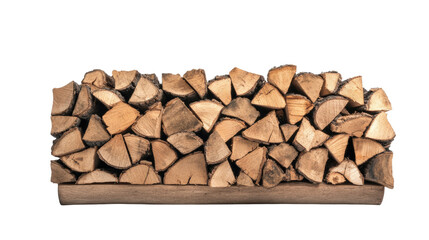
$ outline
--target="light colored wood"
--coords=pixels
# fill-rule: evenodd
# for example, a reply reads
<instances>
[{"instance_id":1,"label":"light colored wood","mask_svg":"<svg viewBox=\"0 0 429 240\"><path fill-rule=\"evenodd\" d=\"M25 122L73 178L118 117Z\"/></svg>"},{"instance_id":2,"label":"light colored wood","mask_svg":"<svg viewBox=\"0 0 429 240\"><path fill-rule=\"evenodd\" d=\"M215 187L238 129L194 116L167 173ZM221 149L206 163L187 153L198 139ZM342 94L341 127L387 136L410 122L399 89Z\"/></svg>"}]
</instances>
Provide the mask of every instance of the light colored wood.
<instances>
[{"instance_id":1,"label":"light colored wood","mask_svg":"<svg viewBox=\"0 0 429 240\"><path fill-rule=\"evenodd\" d=\"M100 159L110 166L117 169L126 169L131 167L131 161L127 151L126 145L123 138L122 134L117 134L110 140L101 147L97 152Z\"/></svg>"},{"instance_id":2,"label":"light colored wood","mask_svg":"<svg viewBox=\"0 0 429 240\"><path fill-rule=\"evenodd\" d=\"M111 89L99 89L92 92L93 96L98 100L105 106L109 109L113 107L116 104L120 102L125 102L125 100L123 96L118 91Z\"/></svg>"},{"instance_id":3,"label":"light colored wood","mask_svg":"<svg viewBox=\"0 0 429 240\"><path fill-rule=\"evenodd\" d=\"M91 91L89 87L85 85L82 85L76 101L72 115L80 118L84 118L85 119L90 117L94 111L95 106L95 102L92 96Z\"/></svg>"},{"instance_id":4,"label":"light colored wood","mask_svg":"<svg viewBox=\"0 0 429 240\"><path fill-rule=\"evenodd\" d=\"M355 160L357 165L361 165L374 156L385 151L384 147L379 143L375 141L369 139L361 138L353 138L353 145L355 156Z\"/></svg>"},{"instance_id":5,"label":"light colored wood","mask_svg":"<svg viewBox=\"0 0 429 240\"><path fill-rule=\"evenodd\" d=\"M372 112L387 111L392 110L391 104L385 92L382 88L371 88L365 95L365 101L364 110L367 111Z\"/></svg>"},{"instance_id":6,"label":"light colored wood","mask_svg":"<svg viewBox=\"0 0 429 240\"><path fill-rule=\"evenodd\" d=\"M302 120L302 118L310 112L313 108L313 103L308 99L304 96L297 94L290 94L286 95L286 105L285 112L287 119L288 123L293 124L295 124Z\"/></svg>"},{"instance_id":7,"label":"light colored wood","mask_svg":"<svg viewBox=\"0 0 429 240\"><path fill-rule=\"evenodd\" d=\"M280 168L276 162L268 158L264 166L262 176L262 186L266 188L272 188L276 186L282 181L284 177L284 173L282 169Z\"/></svg>"},{"instance_id":8,"label":"light colored wood","mask_svg":"<svg viewBox=\"0 0 429 240\"><path fill-rule=\"evenodd\" d=\"M251 187L255 186L254 182L253 181L247 174L242 171L241 170L237 178L237 186L242 186Z\"/></svg>"},{"instance_id":9,"label":"light colored wood","mask_svg":"<svg viewBox=\"0 0 429 240\"><path fill-rule=\"evenodd\" d=\"M330 124L330 128L332 132L339 133L344 133L357 137L362 137L365 131L371 122L372 120L372 116L368 114L362 113L354 113L354 114L343 116L337 118Z\"/></svg>"},{"instance_id":10,"label":"light colored wood","mask_svg":"<svg viewBox=\"0 0 429 240\"><path fill-rule=\"evenodd\" d=\"M79 126L81 121L78 117L70 116L51 116L51 135L55 137L58 137L71 128Z\"/></svg>"},{"instance_id":11,"label":"light colored wood","mask_svg":"<svg viewBox=\"0 0 429 240\"><path fill-rule=\"evenodd\" d=\"M355 185L363 185L364 183L364 178L358 167L355 162L350 160L346 158L346 159L336 166L329 169L329 173L339 173L345 177L348 181Z\"/></svg>"},{"instance_id":12,"label":"light colored wood","mask_svg":"<svg viewBox=\"0 0 429 240\"><path fill-rule=\"evenodd\" d=\"M215 131L219 133L219 134L225 142L226 142L233 137L240 131L246 127L246 124L242 121L235 119L228 118L224 118L219 121L218 122L213 129L213 133Z\"/></svg>"},{"instance_id":13,"label":"light colored wood","mask_svg":"<svg viewBox=\"0 0 429 240\"><path fill-rule=\"evenodd\" d=\"M322 146L329 138L329 135L320 130L315 130L311 148L314 148Z\"/></svg>"},{"instance_id":14,"label":"light colored wood","mask_svg":"<svg viewBox=\"0 0 429 240\"><path fill-rule=\"evenodd\" d=\"M296 72L296 66L294 65L284 65L279 67L275 67L269 70L268 74L267 81L279 89L280 92L284 95L287 93L294 76Z\"/></svg>"},{"instance_id":15,"label":"light colored wood","mask_svg":"<svg viewBox=\"0 0 429 240\"><path fill-rule=\"evenodd\" d=\"M279 122L276 116L275 111L272 111L265 116L265 117L258 121L247 129L243 131L242 136L250 140L263 143L280 143L284 141L282 132L279 127Z\"/></svg>"},{"instance_id":16,"label":"light colored wood","mask_svg":"<svg viewBox=\"0 0 429 240\"><path fill-rule=\"evenodd\" d=\"M85 184L104 183L118 183L118 179L114 174L102 169L96 169L94 171L82 174L78 179L75 184Z\"/></svg>"},{"instance_id":17,"label":"light colored wood","mask_svg":"<svg viewBox=\"0 0 429 240\"><path fill-rule=\"evenodd\" d=\"M381 112L375 116L365 133L365 137L368 138L379 141L390 141L394 139L396 135L394 130L389 122L387 118L387 114L385 112Z\"/></svg>"},{"instance_id":18,"label":"light colored wood","mask_svg":"<svg viewBox=\"0 0 429 240\"><path fill-rule=\"evenodd\" d=\"M60 158L61 160L67 167L76 172L89 172L93 171L97 168L99 161L99 159L97 153L97 147L92 147L94 148L88 148L82 151L74 153L64 156Z\"/></svg>"},{"instance_id":19,"label":"light colored wood","mask_svg":"<svg viewBox=\"0 0 429 240\"><path fill-rule=\"evenodd\" d=\"M320 96L320 92L324 83L324 81L322 77L321 76L310 73L298 73L294 78L292 82L292 85L306 96L314 103L319 97Z\"/></svg>"},{"instance_id":20,"label":"light colored wood","mask_svg":"<svg viewBox=\"0 0 429 240\"><path fill-rule=\"evenodd\" d=\"M136 164L137 163L143 158L144 158L149 155L150 149L150 142L147 140L143 138L133 134L128 133L124 135L123 134L124 141L125 141L128 152L131 159L132 164Z\"/></svg>"},{"instance_id":21,"label":"light colored wood","mask_svg":"<svg viewBox=\"0 0 429 240\"><path fill-rule=\"evenodd\" d=\"M85 84L92 85L98 88L101 88L113 86L113 79L109 76L103 71L98 69L95 69L95 70L85 73L84 77L82 81L82 84Z\"/></svg>"},{"instance_id":22,"label":"light colored wood","mask_svg":"<svg viewBox=\"0 0 429 240\"><path fill-rule=\"evenodd\" d=\"M264 78L260 75L256 74L245 71L236 67L229 72L230 79L231 78L234 89L237 96L248 96L254 93L258 85L262 83L263 79Z\"/></svg>"},{"instance_id":23,"label":"light colored wood","mask_svg":"<svg viewBox=\"0 0 429 240\"><path fill-rule=\"evenodd\" d=\"M203 152L195 152L185 156L179 160L165 172L163 182L164 180L164 184L179 185L207 185L208 181L207 168L206 163Z\"/></svg>"},{"instance_id":24,"label":"light colored wood","mask_svg":"<svg viewBox=\"0 0 429 240\"><path fill-rule=\"evenodd\" d=\"M228 105L222 110L222 114L228 116L240 119L247 123L248 125L252 125L256 120L259 117L260 113L256 109L251 103L251 102L248 98L244 98L238 97L231 101L229 105Z\"/></svg>"},{"instance_id":25,"label":"light colored wood","mask_svg":"<svg viewBox=\"0 0 429 240\"><path fill-rule=\"evenodd\" d=\"M235 162L238 167L251 178L257 183L259 183L262 174L262 170L266 160L266 156L267 150L265 147L258 147L258 148L248 154Z\"/></svg>"},{"instance_id":26,"label":"light colored wood","mask_svg":"<svg viewBox=\"0 0 429 240\"><path fill-rule=\"evenodd\" d=\"M281 165L285 168L288 168L298 155L298 151L292 146L286 143L281 143L281 144L274 146L270 147L269 150L268 155L275 160Z\"/></svg>"},{"instance_id":27,"label":"light colored wood","mask_svg":"<svg viewBox=\"0 0 429 240\"><path fill-rule=\"evenodd\" d=\"M394 188L394 181L392 171L392 164L393 154L390 150L385 152L377 155L370 160L364 171L365 180L378 183L392 189Z\"/></svg>"},{"instance_id":28,"label":"light colored wood","mask_svg":"<svg viewBox=\"0 0 429 240\"><path fill-rule=\"evenodd\" d=\"M95 114L93 114L90 119L87 128L83 137L83 140L87 145L92 146L101 146L105 143L110 140L111 136L110 135L106 130L99 116Z\"/></svg>"},{"instance_id":29,"label":"light colored wood","mask_svg":"<svg viewBox=\"0 0 429 240\"><path fill-rule=\"evenodd\" d=\"M198 95L186 81L186 80L181 77L180 74L163 73L162 76L162 88L164 92L174 97L178 97L183 100L189 100L196 99Z\"/></svg>"},{"instance_id":30,"label":"light colored wood","mask_svg":"<svg viewBox=\"0 0 429 240\"><path fill-rule=\"evenodd\" d=\"M107 127L107 131L112 135L124 132L133 124L140 115L139 111L127 104L122 102L120 102L115 105L102 116L103 121Z\"/></svg>"},{"instance_id":31,"label":"light colored wood","mask_svg":"<svg viewBox=\"0 0 429 240\"><path fill-rule=\"evenodd\" d=\"M139 72L135 70L129 71L119 71L113 70L112 72L112 76L114 80L115 90L121 91L122 92L126 92L132 90L139 79L140 78L140 74Z\"/></svg>"},{"instance_id":32,"label":"light colored wood","mask_svg":"<svg viewBox=\"0 0 429 240\"><path fill-rule=\"evenodd\" d=\"M291 124L284 124L280 126L280 128L283 134L285 142L287 142L299 128L298 126Z\"/></svg>"},{"instance_id":33,"label":"light colored wood","mask_svg":"<svg viewBox=\"0 0 429 240\"><path fill-rule=\"evenodd\" d=\"M82 141L82 137L80 128L76 127L74 127L65 132L60 138L55 140L52 147L51 152L52 155L58 157L64 156L69 154L83 150L85 147L84 143Z\"/></svg>"},{"instance_id":34,"label":"light colored wood","mask_svg":"<svg viewBox=\"0 0 429 240\"><path fill-rule=\"evenodd\" d=\"M292 143L298 151L310 151L314 144L313 145L314 142L316 131L307 118L303 118L300 125L299 129Z\"/></svg>"},{"instance_id":35,"label":"light colored wood","mask_svg":"<svg viewBox=\"0 0 429 240\"><path fill-rule=\"evenodd\" d=\"M347 134L337 134L332 137L325 142L324 145L328 150L331 156L339 163L341 163L344 159L345 152L348 144L349 139L349 135Z\"/></svg>"},{"instance_id":36,"label":"light colored wood","mask_svg":"<svg viewBox=\"0 0 429 240\"><path fill-rule=\"evenodd\" d=\"M182 154L186 155L186 154L190 153L198 148L204 144L203 140L199 137L193 132L179 132L168 137L167 140L170 144Z\"/></svg>"},{"instance_id":37,"label":"light colored wood","mask_svg":"<svg viewBox=\"0 0 429 240\"><path fill-rule=\"evenodd\" d=\"M156 102L161 101L163 96L163 91L159 87L159 83L158 79L155 74L143 74L138 81L134 90L128 102L132 105L140 109L145 110Z\"/></svg>"},{"instance_id":38,"label":"light colored wood","mask_svg":"<svg viewBox=\"0 0 429 240\"><path fill-rule=\"evenodd\" d=\"M252 100L251 103L256 106L263 107L269 109L284 109L286 105L285 99L278 89L269 83L265 83L262 88L258 91Z\"/></svg>"},{"instance_id":39,"label":"light colored wood","mask_svg":"<svg viewBox=\"0 0 429 240\"><path fill-rule=\"evenodd\" d=\"M352 107L356 107L364 105L364 98L362 82L362 78L361 76L357 76L347 80L341 83L337 93L342 96L346 97L350 100L349 105Z\"/></svg>"},{"instance_id":40,"label":"light colored wood","mask_svg":"<svg viewBox=\"0 0 429 240\"><path fill-rule=\"evenodd\" d=\"M332 94L333 94L337 91L339 84L340 83L342 79L341 74L340 74L337 72L332 71L330 72L325 72L320 74L324 81L320 94L322 96L326 96Z\"/></svg>"},{"instance_id":41,"label":"light colored wood","mask_svg":"<svg viewBox=\"0 0 429 240\"><path fill-rule=\"evenodd\" d=\"M318 204L371 204L378 205L382 203L384 192L384 187L379 185L367 184L363 186L357 186L345 184L341 185L337 185L302 183L284 183L270 189L259 187L249 187L235 186L224 188L212 188L208 186L180 186L158 185L147 186L143 185L109 184L87 185L80 185L60 184L58 188L60 203L64 205L71 204L169 204L247 204L264 203L277 204L281 203Z\"/></svg>"},{"instance_id":42,"label":"light colored wood","mask_svg":"<svg viewBox=\"0 0 429 240\"><path fill-rule=\"evenodd\" d=\"M211 173L211 176L209 180L208 185L211 187L228 187L235 184L236 183L236 179L229 163L229 161L224 161L215 167Z\"/></svg>"},{"instance_id":43,"label":"light colored wood","mask_svg":"<svg viewBox=\"0 0 429 240\"><path fill-rule=\"evenodd\" d=\"M70 114L73 110L74 105L80 88L78 84L73 81L60 88L55 88L51 91L53 91L53 103L51 113L51 115L66 115Z\"/></svg>"},{"instance_id":44,"label":"light colored wood","mask_svg":"<svg viewBox=\"0 0 429 240\"><path fill-rule=\"evenodd\" d=\"M143 164L138 164L122 172L119 178L119 182L122 183L136 184L147 185L157 184L161 183L161 178L155 171L152 166L147 165Z\"/></svg>"},{"instance_id":45,"label":"light colored wood","mask_svg":"<svg viewBox=\"0 0 429 240\"><path fill-rule=\"evenodd\" d=\"M307 179L312 182L317 183L321 183L323 179L325 168L326 163L328 159L328 153L327 149L323 148L316 148L304 153L300 154L297 160L296 165L296 170Z\"/></svg>"},{"instance_id":46,"label":"light colored wood","mask_svg":"<svg viewBox=\"0 0 429 240\"><path fill-rule=\"evenodd\" d=\"M194 102L189 105L191 109L203 124L203 129L208 133L211 131L219 116L224 106L216 101L212 100L199 100L201 101Z\"/></svg>"},{"instance_id":47,"label":"light colored wood","mask_svg":"<svg viewBox=\"0 0 429 240\"><path fill-rule=\"evenodd\" d=\"M74 174L67 168L62 164L61 164L59 160L52 160L50 165L51 167L51 182L56 183L71 183L76 181L76 178Z\"/></svg>"},{"instance_id":48,"label":"light colored wood","mask_svg":"<svg viewBox=\"0 0 429 240\"><path fill-rule=\"evenodd\" d=\"M188 84L195 90L201 99L202 99L206 96L207 92L207 84L205 72L203 69L192 69L194 70L187 71L184 75L183 77Z\"/></svg>"},{"instance_id":49,"label":"light colored wood","mask_svg":"<svg viewBox=\"0 0 429 240\"><path fill-rule=\"evenodd\" d=\"M232 153L230 157L231 160L234 161L239 159L243 157L252 151L259 147L259 143L248 140L240 136L236 136L232 138Z\"/></svg>"},{"instance_id":50,"label":"light colored wood","mask_svg":"<svg viewBox=\"0 0 429 240\"><path fill-rule=\"evenodd\" d=\"M149 107L149 108L141 117L137 119L137 121L133 124L131 128L133 132L140 136L150 138L161 138L162 119L163 109L161 102L158 102Z\"/></svg>"},{"instance_id":51,"label":"light colored wood","mask_svg":"<svg viewBox=\"0 0 429 240\"><path fill-rule=\"evenodd\" d=\"M346 181L346 180L343 174L336 172L330 172L326 175L325 180L325 182L335 185L345 183Z\"/></svg>"},{"instance_id":52,"label":"light colored wood","mask_svg":"<svg viewBox=\"0 0 429 240\"><path fill-rule=\"evenodd\" d=\"M225 105L227 105L231 102L232 98L231 93L231 78L228 76L217 76L212 80L208 82L208 88L213 95L218 99Z\"/></svg>"},{"instance_id":53,"label":"light colored wood","mask_svg":"<svg viewBox=\"0 0 429 240\"><path fill-rule=\"evenodd\" d=\"M203 125L197 118L186 106L179 98L175 98L167 103L164 110L162 117L162 126L164 133L168 136L179 132L188 131L198 132L202 127Z\"/></svg>"},{"instance_id":54,"label":"light colored wood","mask_svg":"<svg viewBox=\"0 0 429 240\"><path fill-rule=\"evenodd\" d=\"M288 182L295 181L301 181L305 178L302 175L297 172L293 166L294 165L290 165L285 171L284 180Z\"/></svg>"},{"instance_id":55,"label":"light colored wood","mask_svg":"<svg viewBox=\"0 0 429 240\"><path fill-rule=\"evenodd\" d=\"M152 153L154 158L155 170L158 172L167 170L178 158L177 154L171 146L170 144L162 140L155 140L151 142L152 149Z\"/></svg>"},{"instance_id":56,"label":"light colored wood","mask_svg":"<svg viewBox=\"0 0 429 240\"><path fill-rule=\"evenodd\" d=\"M231 152L226 144L223 140L222 138L217 131L214 131L209 137L205 143L204 145L204 149L205 157L207 164L211 165L212 164L217 164L222 162L228 159L228 158L231 154Z\"/></svg>"},{"instance_id":57,"label":"light colored wood","mask_svg":"<svg viewBox=\"0 0 429 240\"><path fill-rule=\"evenodd\" d=\"M315 104L313 115L313 120L314 124L318 129L322 130L332 122L341 112L346 106L348 102L348 100L347 99L340 96L328 96L317 102Z\"/></svg>"}]
</instances>

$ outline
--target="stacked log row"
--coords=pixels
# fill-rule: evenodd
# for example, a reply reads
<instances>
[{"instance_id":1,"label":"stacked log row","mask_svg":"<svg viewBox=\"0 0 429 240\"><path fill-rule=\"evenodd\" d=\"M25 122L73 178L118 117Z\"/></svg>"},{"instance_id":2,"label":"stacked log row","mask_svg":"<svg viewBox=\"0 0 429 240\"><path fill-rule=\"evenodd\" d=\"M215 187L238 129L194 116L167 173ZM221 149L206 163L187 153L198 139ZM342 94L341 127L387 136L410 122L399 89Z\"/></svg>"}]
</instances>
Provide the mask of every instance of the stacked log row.
<instances>
[{"instance_id":1,"label":"stacked log row","mask_svg":"<svg viewBox=\"0 0 429 240\"><path fill-rule=\"evenodd\" d=\"M208 82L203 69L191 70L182 75L168 73L162 74L162 85L155 74L142 74L137 71L113 71L111 76L99 69L86 73L80 85L72 81L63 87L53 89L52 124L51 135L55 137L51 154L59 159L51 161L52 176L50 181L57 183L93 184L98 183L193 185L208 185L212 187L227 187L232 185L274 187L282 182L307 181L312 183L345 184L362 185L370 181L393 189L392 164L393 153L388 148L396 135L388 120L386 112L391 110L391 103L382 88L363 89L361 76L353 77L343 81L339 72L309 73L297 73L294 64L271 68L265 81L264 76L236 68L232 69L228 75L217 76Z\"/></svg>"}]
</instances>

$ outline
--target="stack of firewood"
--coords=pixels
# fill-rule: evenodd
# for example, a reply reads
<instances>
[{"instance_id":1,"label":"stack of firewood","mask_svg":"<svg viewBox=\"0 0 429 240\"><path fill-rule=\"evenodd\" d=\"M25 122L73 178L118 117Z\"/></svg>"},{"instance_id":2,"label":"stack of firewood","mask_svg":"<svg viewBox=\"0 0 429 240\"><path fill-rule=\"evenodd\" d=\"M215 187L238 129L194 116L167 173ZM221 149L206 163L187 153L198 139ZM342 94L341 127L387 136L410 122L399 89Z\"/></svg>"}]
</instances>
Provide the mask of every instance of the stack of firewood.
<instances>
[{"instance_id":1,"label":"stack of firewood","mask_svg":"<svg viewBox=\"0 0 429 240\"><path fill-rule=\"evenodd\" d=\"M296 65L285 65L269 70L266 82L263 76L235 68L228 75L218 76L207 82L204 70L200 69L188 71L182 76L178 74L162 74L162 85L155 74L141 74L137 71L113 71L111 77L101 70L96 70L86 73L80 85L72 81L63 87L53 89L52 124L51 134L55 137L52 148L52 155L60 159L51 161L52 182L84 184L103 183L196 185L208 185L212 187L245 186L261 185L270 188L282 182L305 181L316 183L342 184L347 182L361 186L367 180L393 189L392 164L392 152L388 149L396 134L388 121L386 112L392 109L389 100L382 88L364 90L360 75L343 81L338 72L325 72L320 74L296 73Z\"/></svg>"}]
</instances>

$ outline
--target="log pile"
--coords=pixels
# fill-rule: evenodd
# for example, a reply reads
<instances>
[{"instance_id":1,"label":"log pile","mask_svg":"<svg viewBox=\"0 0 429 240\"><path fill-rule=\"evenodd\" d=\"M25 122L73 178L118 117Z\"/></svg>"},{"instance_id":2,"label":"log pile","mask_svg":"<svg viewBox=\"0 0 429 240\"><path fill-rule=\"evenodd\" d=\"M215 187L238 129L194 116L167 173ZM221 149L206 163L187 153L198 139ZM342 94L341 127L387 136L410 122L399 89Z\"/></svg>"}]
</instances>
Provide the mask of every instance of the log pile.
<instances>
[{"instance_id":1,"label":"log pile","mask_svg":"<svg viewBox=\"0 0 429 240\"><path fill-rule=\"evenodd\" d=\"M391 110L391 103L382 88L363 89L361 76L353 77L344 81L338 72L311 73L296 73L295 65L286 65L270 69L266 79L261 75L235 68L227 75L217 76L208 82L203 69L191 70L182 75L178 74L164 73L160 82L155 74L142 74L137 71L113 71L111 77L100 69L86 73L80 85L72 81L63 87L53 89L53 102L51 114L51 135L55 137L51 154L59 159L51 161L51 181L55 183L93 184L98 183L136 184L205 185L213 187L244 186L260 186L271 188L282 182L305 181L313 183L344 184L362 185L370 181L393 189L392 164L393 153L388 148L396 135L388 120L386 112Z\"/></svg>"}]
</instances>

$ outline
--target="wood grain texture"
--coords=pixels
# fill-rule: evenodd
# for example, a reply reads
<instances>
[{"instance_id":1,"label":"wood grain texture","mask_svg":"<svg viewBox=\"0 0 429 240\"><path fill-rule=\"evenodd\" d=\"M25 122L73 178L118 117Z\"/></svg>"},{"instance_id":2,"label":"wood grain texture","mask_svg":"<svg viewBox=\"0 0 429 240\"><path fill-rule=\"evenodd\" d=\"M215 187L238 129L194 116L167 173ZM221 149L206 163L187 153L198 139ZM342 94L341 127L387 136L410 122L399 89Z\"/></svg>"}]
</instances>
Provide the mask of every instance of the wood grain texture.
<instances>
[{"instance_id":1,"label":"wood grain texture","mask_svg":"<svg viewBox=\"0 0 429 240\"><path fill-rule=\"evenodd\" d=\"M363 186L355 186L347 184L334 186L325 184L316 184L297 182L291 183L283 183L273 188L269 189L261 187L244 187L236 186L221 188L212 188L208 186L183 186L161 185L146 186L142 185L112 184L77 185L69 184L59 184L58 188L59 200L62 205L77 204L262 204L282 204L286 203L291 204L368 204L377 205L381 204L384 194L384 187L380 185L370 184L367 183Z\"/></svg>"}]
</instances>

